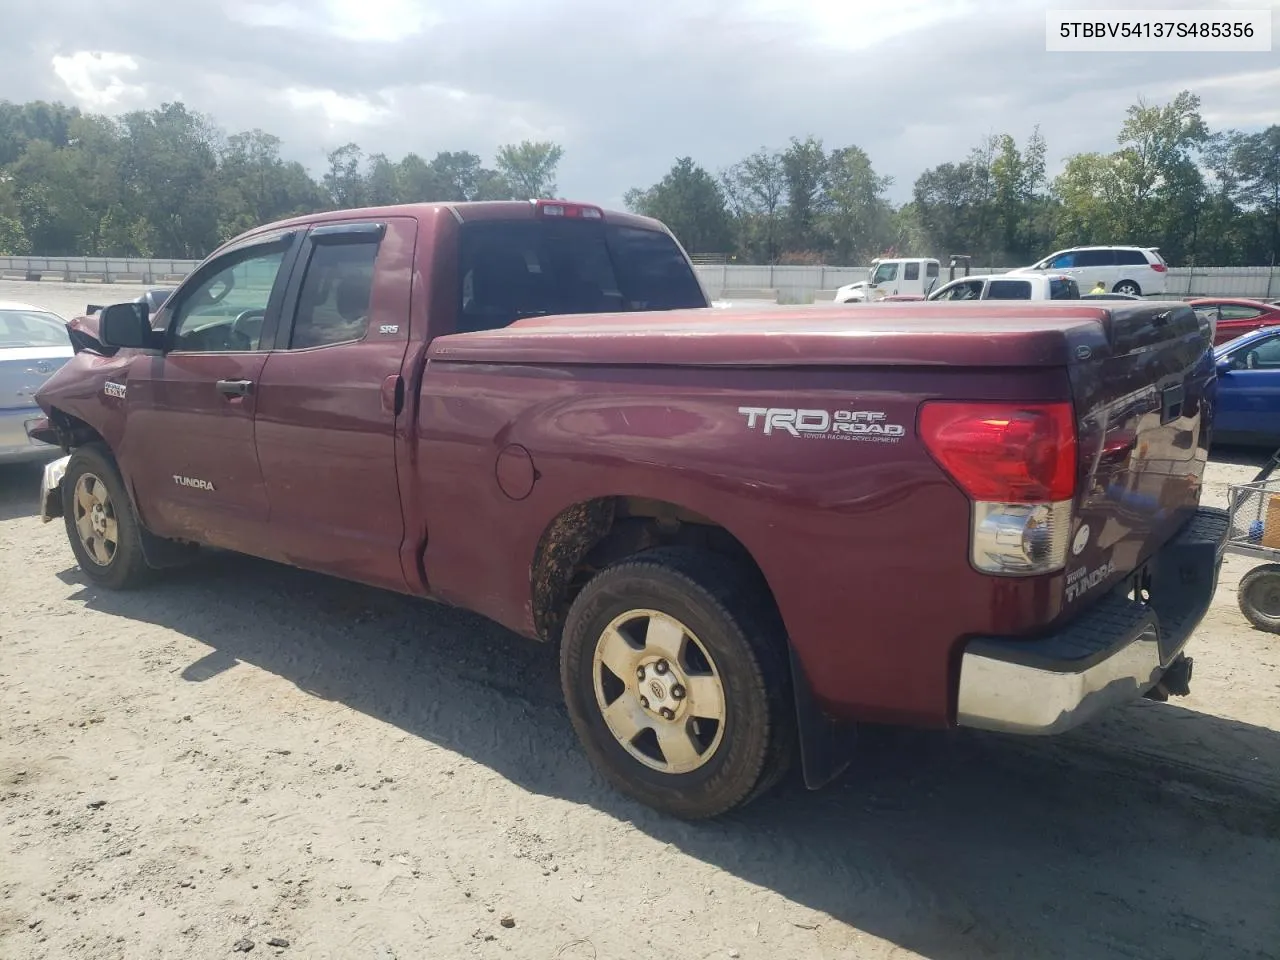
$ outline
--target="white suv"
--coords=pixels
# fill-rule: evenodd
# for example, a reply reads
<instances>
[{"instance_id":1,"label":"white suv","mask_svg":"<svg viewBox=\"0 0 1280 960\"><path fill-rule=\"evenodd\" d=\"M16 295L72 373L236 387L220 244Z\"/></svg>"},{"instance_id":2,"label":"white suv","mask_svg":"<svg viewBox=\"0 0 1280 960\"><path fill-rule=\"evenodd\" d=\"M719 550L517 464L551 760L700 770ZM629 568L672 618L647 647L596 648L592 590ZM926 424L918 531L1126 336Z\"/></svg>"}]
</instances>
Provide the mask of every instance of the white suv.
<instances>
[{"instance_id":1,"label":"white suv","mask_svg":"<svg viewBox=\"0 0 1280 960\"><path fill-rule=\"evenodd\" d=\"M1133 246L1084 246L1058 251L1032 266L1010 271L1014 273L1045 273L1066 274L1075 279L1082 293L1088 293L1100 281L1107 291L1142 296L1165 293L1168 266L1156 248Z\"/></svg>"}]
</instances>

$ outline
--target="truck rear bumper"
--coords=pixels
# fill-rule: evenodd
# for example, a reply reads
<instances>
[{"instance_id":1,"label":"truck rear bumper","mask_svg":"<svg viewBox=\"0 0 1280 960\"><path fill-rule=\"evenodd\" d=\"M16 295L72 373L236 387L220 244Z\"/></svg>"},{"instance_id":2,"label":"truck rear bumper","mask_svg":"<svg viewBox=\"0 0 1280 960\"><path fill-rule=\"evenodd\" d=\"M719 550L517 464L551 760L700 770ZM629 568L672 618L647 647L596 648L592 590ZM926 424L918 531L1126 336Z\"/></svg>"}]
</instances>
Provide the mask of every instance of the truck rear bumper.
<instances>
[{"instance_id":1,"label":"truck rear bumper","mask_svg":"<svg viewBox=\"0 0 1280 960\"><path fill-rule=\"evenodd\" d=\"M1155 687L1172 667L1184 674L1182 649L1208 609L1217 585L1228 529L1227 511L1203 507L1146 565L1062 629L1039 639L975 638L966 643L961 665L957 703L957 723L962 726L1031 735L1056 734L1080 725L1111 705L1140 697ZM1146 594L1146 602L1135 597L1135 590Z\"/></svg>"}]
</instances>

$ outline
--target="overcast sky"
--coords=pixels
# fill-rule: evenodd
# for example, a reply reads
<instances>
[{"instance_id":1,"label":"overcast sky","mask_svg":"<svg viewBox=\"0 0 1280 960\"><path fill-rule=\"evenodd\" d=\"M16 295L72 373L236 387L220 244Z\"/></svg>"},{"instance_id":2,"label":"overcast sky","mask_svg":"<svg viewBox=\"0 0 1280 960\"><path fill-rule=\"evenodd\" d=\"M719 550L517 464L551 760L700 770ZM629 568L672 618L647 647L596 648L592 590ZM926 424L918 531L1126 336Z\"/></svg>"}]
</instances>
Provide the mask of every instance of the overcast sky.
<instances>
[{"instance_id":1,"label":"overcast sky","mask_svg":"<svg viewBox=\"0 0 1280 960\"><path fill-rule=\"evenodd\" d=\"M829 148L856 143L868 152L878 172L894 176L893 199L904 200L922 169L962 156L988 132L1010 132L1022 141L1038 122L1048 141L1051 169L1074 151L1113 149L1125 107L1139 97L1161 102L1186 87L1200 94L1211 127L1257 128L1280 121L1280 52L1244 54L1111 54L1045 53L1045 9L1118 6L1090 0L904 0L894 3L822 0L313 0L0 0L0 98L56 99L110 114L180 99L231 132L258 126L282 137L285 154L320 172L325 151L354 139L368 152L433 154L440 150L473 150L490 160L497 145L526 138L556 140L566 148L558 182L563 196L617 206L627 188L652 184L683 154L716 171L760 146L781 147L792 136L818 135ZM1271 7L1275 40L1280 45L1280 0L1130 3L1145 8Z\"/></svg>"}]
</instances>

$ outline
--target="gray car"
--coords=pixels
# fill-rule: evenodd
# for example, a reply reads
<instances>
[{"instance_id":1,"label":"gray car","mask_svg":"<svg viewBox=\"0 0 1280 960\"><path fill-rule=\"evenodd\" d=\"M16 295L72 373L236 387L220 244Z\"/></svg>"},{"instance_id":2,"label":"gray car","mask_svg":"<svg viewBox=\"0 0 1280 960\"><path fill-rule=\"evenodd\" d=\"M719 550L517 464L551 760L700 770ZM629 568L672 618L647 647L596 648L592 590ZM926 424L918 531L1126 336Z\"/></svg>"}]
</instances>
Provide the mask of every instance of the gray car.
<instances>
[{"instance_id":1,"label":"gray car","mask_svg":"<svg viewBox=\"0 0 1280 960\"><path fill-rule=\"evenodd\" d=\"M36 391L52 373L74 356L64 319L38 306L18 302L0 301L0 463L49 459L62 453L58 447L29 439L27 428L44 414L33 400Z\"/></svg>"}]
</instances>

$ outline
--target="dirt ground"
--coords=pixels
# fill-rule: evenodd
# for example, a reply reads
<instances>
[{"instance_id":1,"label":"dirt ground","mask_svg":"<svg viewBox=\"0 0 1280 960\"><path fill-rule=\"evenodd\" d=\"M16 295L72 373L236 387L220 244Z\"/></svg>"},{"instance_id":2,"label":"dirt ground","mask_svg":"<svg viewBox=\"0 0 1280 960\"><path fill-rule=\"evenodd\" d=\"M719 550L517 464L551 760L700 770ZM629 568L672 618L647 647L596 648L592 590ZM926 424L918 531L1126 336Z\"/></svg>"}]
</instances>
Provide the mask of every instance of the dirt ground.
<instances>
[{"instance_id":1,"label":"dirt ground","mask_svg":"<svg viewBox=\"0 0 1280 960\"><path fill-rule=\"evenodd\" d=\"M60 524L36 519L37 467L0 468L0 957L27 960L218 958L240 955L371 960L516 957L537 960L768 958L1256 958L1280 956L1280 637L1251 631L1235 604L1235 585L1252 562L1229 557L1215 604L1188 650L1197 659L1192 696L1169 704L1137 703L1056 740L868 730L857 768L818 794L793 783L721 822L693 826L668 820L614 794L584 761L560 702L554 653L467 614L251 559L214 555L142 592L118 595L91 588L77 570ZM73 313L101 289L0 282L0 300L17 296ZM1229 450L1211 468L1210 502L1223 503L1226 482L1251 478L1263 457Z\"/></svg>"}]
</instances>

